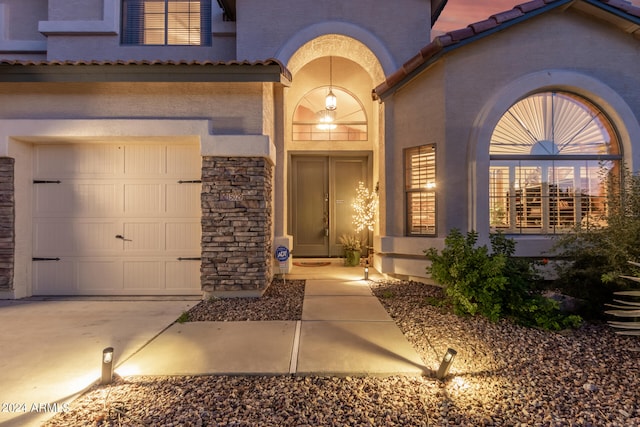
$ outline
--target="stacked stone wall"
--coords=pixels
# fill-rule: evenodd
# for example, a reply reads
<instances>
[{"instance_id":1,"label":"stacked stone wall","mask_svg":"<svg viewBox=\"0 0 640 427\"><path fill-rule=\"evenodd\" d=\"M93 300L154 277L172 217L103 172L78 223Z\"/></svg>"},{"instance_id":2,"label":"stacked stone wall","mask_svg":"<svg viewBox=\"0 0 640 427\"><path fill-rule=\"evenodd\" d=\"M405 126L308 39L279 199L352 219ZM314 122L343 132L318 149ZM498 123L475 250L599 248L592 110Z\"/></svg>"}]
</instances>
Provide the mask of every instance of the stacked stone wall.
<instances>
[{"instance_id":1,"label":"stacked stone wall","mask_svg":"<svg viewBox=\"0 0 640 427\"><path fill-rule=\"evenodd\" d=\"M14 170L15 162L13 158L2 157L0 160L0 290L10 290L13 288L14 266L15 238L15 211Z\"/></svg>"},{"instance_id":2,"label":"stacked stone wall","mask_svg":"<svg viewBox=\"0 0 640 427\"><path fill-rule=\"evenodd\" d=\"M249 294L266 290L272 279L272 220L273 166L267 159L250 157L219 157L209 156L203 158L202 173L202 247L201 281L203 292L220 296L226 292L238 295L245 291Z\"/></svg>"}]
</instances>

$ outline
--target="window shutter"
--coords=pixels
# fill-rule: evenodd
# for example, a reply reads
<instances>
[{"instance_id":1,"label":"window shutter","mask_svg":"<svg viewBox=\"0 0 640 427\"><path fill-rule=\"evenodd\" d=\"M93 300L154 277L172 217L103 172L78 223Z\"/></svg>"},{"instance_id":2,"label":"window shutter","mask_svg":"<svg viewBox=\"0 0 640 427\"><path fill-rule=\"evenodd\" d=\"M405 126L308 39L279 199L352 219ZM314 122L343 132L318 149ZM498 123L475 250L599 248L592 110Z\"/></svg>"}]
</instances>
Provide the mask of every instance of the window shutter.
<instances>
[{"instance_id":1,"label":"window shutter","mask_svg":"<svg viewBox=\"0 0 640 427\"><path fill-rule=\"evenodd\" d=\"M201 43L199 43L203 46L212 46L212 7L211 0L201 0L201 7L200 17L201 23L200 22L201 31Z\"/></svg>"},{"instance_id":2,"label":"window shutter","mask_svg":"<svg viewBox=\"0 0 640 427\"><path fill-rule=\"evenodd\" d=\"M122 29L121 40L123 44L143 44L144 40L143 28L144 10L144 4L143 0L124 0L122 10Z\"/></svg>"}]
</instances>

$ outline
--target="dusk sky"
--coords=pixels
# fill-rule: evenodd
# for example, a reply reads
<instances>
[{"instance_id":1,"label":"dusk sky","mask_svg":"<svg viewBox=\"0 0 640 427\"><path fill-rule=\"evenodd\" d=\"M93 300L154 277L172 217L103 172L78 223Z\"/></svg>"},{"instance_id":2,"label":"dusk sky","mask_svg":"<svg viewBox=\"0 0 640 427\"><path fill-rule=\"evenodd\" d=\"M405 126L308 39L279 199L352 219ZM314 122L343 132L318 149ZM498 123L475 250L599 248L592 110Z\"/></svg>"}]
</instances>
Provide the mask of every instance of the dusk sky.
<instances>
[{"instance_id":1,"label":"dusk sky","mask_svg":"<svg viewBox=\"0 0 640 427\"><path fill-rule=\"evenodd\" d=\"M496 13L512 9L516 5L524 3L528 0L448 0L443 12L434 27L433 36L436 36L448 31L464 28L469 24L483 20ZM640 6L640 0L632 0L631 2L636 6Z\"/></svg>"}]
</instances>

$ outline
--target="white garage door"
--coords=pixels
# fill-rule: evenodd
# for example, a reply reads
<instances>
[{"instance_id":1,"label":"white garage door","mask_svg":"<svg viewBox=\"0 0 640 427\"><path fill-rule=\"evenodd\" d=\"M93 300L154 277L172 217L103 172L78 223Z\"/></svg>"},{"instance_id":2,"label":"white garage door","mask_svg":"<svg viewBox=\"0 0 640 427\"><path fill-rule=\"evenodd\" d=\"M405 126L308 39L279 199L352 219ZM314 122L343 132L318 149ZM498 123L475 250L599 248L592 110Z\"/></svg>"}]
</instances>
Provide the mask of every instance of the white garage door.
<instances>
[{"instance_id":1,"label":"white garage door","mask_svg":"<svg viewBox=\"0 0 640 427\"><path fill-rule=\"evenodd\" d=\"M33 276L33 295L180 295L200 293L200 191L201 158L197 146L174 144L97 144L80 144L40 145L34 149Z\"/></svg>"}]
</instances>

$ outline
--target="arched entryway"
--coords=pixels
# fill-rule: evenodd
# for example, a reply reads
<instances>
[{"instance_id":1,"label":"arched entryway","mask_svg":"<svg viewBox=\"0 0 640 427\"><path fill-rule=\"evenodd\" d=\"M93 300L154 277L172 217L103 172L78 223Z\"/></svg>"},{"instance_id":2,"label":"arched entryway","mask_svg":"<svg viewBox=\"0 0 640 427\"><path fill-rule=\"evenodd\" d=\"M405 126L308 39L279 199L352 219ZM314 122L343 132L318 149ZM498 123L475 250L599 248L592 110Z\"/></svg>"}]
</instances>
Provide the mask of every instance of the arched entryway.
<instances>
[{"instance_id":1,"label":"arched entryway","mask_svg":"<svg viewBox=\"0 0 640 427\"><path fill-rule=\"evenodd\" d=\"M371 90L383 77L382 69L376 58L368 48L357 40L342 35L325 35L306 43L291 57L289 66L293 74L292 85L285 92L284 143L286 170L284 177L286 214L284 219L286 234L293 236L293 255L297 257L319 257L342 256L342 249L338 239L345 234L355 234L352 204L355 199L359 182L372 189L378 181L380 159L378 149L380 145L379 104L371 98ZM335 106L326 103L327 96L335 96Z\"/></svg>"}]
</instances>

